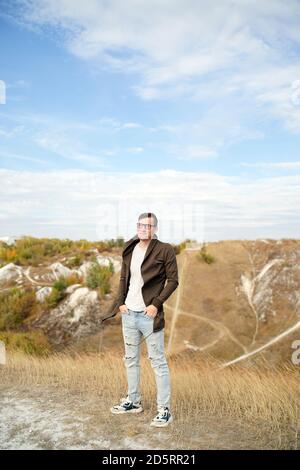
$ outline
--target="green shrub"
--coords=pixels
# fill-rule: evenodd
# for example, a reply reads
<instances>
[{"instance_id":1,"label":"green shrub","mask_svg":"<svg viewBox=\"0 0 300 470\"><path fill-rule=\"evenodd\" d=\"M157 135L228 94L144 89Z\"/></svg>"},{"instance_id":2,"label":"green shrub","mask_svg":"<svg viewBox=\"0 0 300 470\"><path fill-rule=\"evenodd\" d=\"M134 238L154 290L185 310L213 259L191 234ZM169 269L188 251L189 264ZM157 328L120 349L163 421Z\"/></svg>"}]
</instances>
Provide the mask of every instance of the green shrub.
<instances>
[{"instance_id":1,"label":"green shrub","mask_svg":"<svg viewBox=\"0 0 300 470\"><path fill-rule=\"evenodd\" d=\"M66 277L62 276L60 276L58 280L55 281L53 285L53 289L58 290L56 291L62 292L68 287L68 283Z\"/></svg>"},{"instance_id":2,"label":"green shrub","mask_svg":"<svg viewBox=\"0 0 300 470\"><path fill-rule=\"evenodd\" d=\"M26 290L16 287L14 287L8 291L4 292L0 294L0 331L5 331L9 330L16 329L20 326L25 319L34 313L37 307L35 291L31 289Z\"/></svg>"},{"instance_id":3,"label":"green shrub","mask_svg":"<svg viewBox=\"0 0 300 470\"><path fill-rule=\"evenodd\" d=\"M125 243L125 241L123 237L118 237L116 241L116 246L119 247L123 247Z\"/></svg>"},{"instance_id":4,"label":"green shrub","mask_svg":"<svg viewBox=\"0 0 300 470\"><path fill-rule=\"evenodd\" d=\"M107 293L109 293L111 288L110 283L111 276L114 272L113 264L110 260L108 267L99 265L97 261L93 260L92 264L87 273L86 280L86 286L92 289L97 289L101 297Z\"/></svg>"},{"instance_id":5,"label":"green shrub","mask_svg":"<svg viewBox=\"0 0 300 470\"><path fill-rule=\"evenodd\" d=\"M7 332L0 332L0 338L5 344L6 350L9 351L19 350L24 352L27 354L42 356L49 354L51 351L51 347L49 343L47 338L43 332L39 330L34 330L26 333L13 331Z\"/></svg>"},{"instance_id":6,"label":"green shrub","mask_svg":"<svg viewBox=\"0 0 300 470\"><path fill-rule=\"evenodd\" d=\"M72 269L78 267L82 264L83 260L83 256L79 254L75 254L77 255L73 257L68 260L64 263L69 269Z\"/></svg>"},{"instance_id":7,"label":"green shrub","mask_svg":"<svg viewBox=\"0 0 300 470\"><path fill-rule=\"evenodd\" d=\"M65 298L66 294L66 288L68 287L68 283L67 279L63 276L60 276L59 279L54 282L51 293L47 296L45 297L45 301L47 305L51 308L55 308L58 304L59 302Z\"/></svg>"},{"instance_id":8,"label":"green shrub","mask_svg":"<svg viewBox=\"0 0 300 470\"><path fill-rule=\"evenodd\" d=\"M51 293L45 297L45 301L49 308L53 308L57 306L60 301L66 297L66 291L67 287L73 284L78 284L82 283L82 279L76 272L67 277L61 276L53 284Z\"/></svg>"},{"instance_id":9,"label":"green shrub","mask_svg":"<svg viewBox=\"0 0 300 470\"><path fill-rule=\"evenodd\" d=\"M49 295L45 297L45 301L47 305L51 308L55 308L57 306L60 301L64 299L66 295L64 291L60 291L56 289L53 289Z\"/></svg>"},{"instance_id":10,"label":"green shrub","mask_svg":"<svg viewBox=\"0 0 300 470\"><path fill-rule=\"evenodd\" d=\"M188 244L191 243L197 243L197 240L191 239L185 239L184 241L178 244L173 245L175 252L176 255L179 254L186 249Z\"/></svg>"},{"instance_id":11,"label":"green shrub","mask_svg":"<svg viewBox=\"0 0 300 470\"><path fill-rule=\"evenodd\" d=\"M204 262L208 264L213 264L211 263L215 262L215 258L211 255L206 252L206 247L203 243L203 245L201 249L197 254L197 258L204 261Z\"/></svg>"},{"instance_id":12,"label":"green shrub","mask_svg":"<svg viewBox=\"0 0 300 470\"><path fill-rule=\"evenodd\" d=\"M182 242L179 244L173 245L174 250L176 255L180 254L186 247L186 242Z\"/></svg>"},{"instance_id":13,"label":"green shrub","mask_svg":"<svg viewBox=\"0 0 300 470\"><path fill-rule=\"evenodd\" d=\"M68 239L46 238L37 238L29 236L25 236L17 239L13 245L9 245L4 242L0 242L0 262L5 265L10 262L13 262L20 265L32 265L36 266L44 260L47 261L52 257L63 254L71 254L77 251L79 256L91 248L97 248L99 252L104 251L111 251L112 248L117 247L122 247L125 243L122 237L115 239L95 242L84 240L79 240L73 241ZM80 262L78 258L76 262Z\"/></svg>"},{"instance_id":14,"label":"green shrub","mask_svg":"<svg viewBox=\"0 0 300 470\"><path fill-rule=\"evenodd\" d=\"M83 275L79 275L78 273L72 273L66 278L67 286L69 286L75 284L81 284L83 281Z\"/></svg>"}]
</instances>

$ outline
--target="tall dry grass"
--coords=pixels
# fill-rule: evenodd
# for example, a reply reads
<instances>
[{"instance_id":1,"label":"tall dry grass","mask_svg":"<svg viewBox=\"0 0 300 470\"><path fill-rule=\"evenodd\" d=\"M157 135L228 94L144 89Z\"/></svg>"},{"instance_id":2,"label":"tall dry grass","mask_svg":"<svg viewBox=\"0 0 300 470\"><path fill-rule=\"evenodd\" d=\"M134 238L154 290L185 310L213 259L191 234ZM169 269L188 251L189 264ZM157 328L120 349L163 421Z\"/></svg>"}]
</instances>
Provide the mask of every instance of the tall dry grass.
<instances>
[{"instance_id":1,"label":"tall dry grass","mask_svg":"<svg viewBox=\"0 0 300 470\"><path fill-rule=\"evenodd\" d=\"M169 356L168 361L171 373L172 393L172 408L177 420L182 423L190 421L196 424L198 415L202 419L207 414L221 418L225 416L251 423L258 427L262 423L268 424L269 428L280 433L287 430L293 434L294 446L298 445L298 432L300 428L300 403L299 370L295 367L283 367L279 369L255 368L236 366L220 370L217 363L210 360L200 361L192 357ZM127 392L127 386L125 368L122 355L115 352L108 352L96 354L56 353L44 358L26 355L16 352L8 354L6 365L0 368L0 379L3 385L54 386L63 388L65 391L76 390L83 394L94 393L101 397L101 404L109 406ZM148 406L156 402L156 389L154 375L149 360L142 355L141 362L141 388L144 406Z\"/></svg>"}]
</instances>

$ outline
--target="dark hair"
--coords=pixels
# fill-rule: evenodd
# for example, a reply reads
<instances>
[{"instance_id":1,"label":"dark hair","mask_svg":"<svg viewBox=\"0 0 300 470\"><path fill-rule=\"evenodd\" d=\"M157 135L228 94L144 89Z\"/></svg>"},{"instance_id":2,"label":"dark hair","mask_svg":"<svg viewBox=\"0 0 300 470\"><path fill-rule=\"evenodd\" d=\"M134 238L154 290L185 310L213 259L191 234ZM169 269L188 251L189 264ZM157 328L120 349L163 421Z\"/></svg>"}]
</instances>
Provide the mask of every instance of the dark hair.
<instances>
[{"instance_id":1,"label":"dark hair","mask_svg":"<svg viewBox=\"0 0 300 470\"><path fill-rule=\"evenodd\" d=\"M158 220L155 214L150 212L148 213L144 213L140 214L139 218L138 219L138 220L146 218L148 218L152 217L154 221L154 225L157 226L158 222Z\"/></svg>"}]
</instances>

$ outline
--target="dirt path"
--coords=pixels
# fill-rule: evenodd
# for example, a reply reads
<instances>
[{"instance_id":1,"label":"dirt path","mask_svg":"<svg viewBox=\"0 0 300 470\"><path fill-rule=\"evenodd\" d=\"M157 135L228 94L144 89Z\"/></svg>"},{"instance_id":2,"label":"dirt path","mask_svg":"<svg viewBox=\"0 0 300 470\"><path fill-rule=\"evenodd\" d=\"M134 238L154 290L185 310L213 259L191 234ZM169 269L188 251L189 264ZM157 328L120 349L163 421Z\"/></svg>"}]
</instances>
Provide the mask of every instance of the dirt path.
<instances>
[{"instance_id":1,"label":"dirt path","mask_svg":"<svg viewBox=\"0 0 300 470\"><path fill-rule=\"evenodd\" d=\"M299 329L300 329L300 321L294 325L272 339L262 346L235 359L228 362L221 366L222 367L226 367L233 364L237 363L250 357L266 349L276 343L280 341L285 337L289 335L293 332Z\"/></svg>"},{"instance_id":2,"label":"dirt path","mask_svg":"<svg viewBox=\"0 0 300 470\"><path fill-rule=\"evenodd\" d=\"M101 397L94 395L84 395L78 392L55 387L21 387L2 385L0 392L0 449L147 449L242 449L273 448L277 445L278 437L265 432L263 438L257 435L257 429L261 430L261 426L249 428L244 423L235 421L229 418L220 419L216 417L206 415L194 417L192 422L185 422L181 419L176 419L174 413L174 422L168 428L159 429L148 426L154 414L154 406L145 404L145 411L137 415L110 415L109 406L105 406Z\"/></svg>"},{"instance_id":3,"label":"dirt path","mask_svg":"<svg viewBox=\"0 0 300 470\"><path fill-rule=\"evenodd\" d=\"M248 353L247 347L242 344L235 336L230 329L226 327L223 323L213 320L201 315L197 315L187 312L183 311L180 307L180 301L184 283L180 281L178 288L176 292L176 299L175 306L172 308L172 313L170 330L168 344L167 348L167 352L170 353L174 339L174 337L176 330L176 323L179 316L183 315L188 316L207 323L214 328L218 330L220 334L219 339L214 342L215 345L224 335L230 338L233 342L241 348L244 354ZM188 253L196 251L194 249L186 248L182 254L182 262L180 271L179 276L180 280L185 279L185 272L187 264ZM167 309L171 309L166 303L164 306Z\"/></svg>"},{"instance_id":4,"label":"dirt path","mask_svg":"<svg viewBox=\"0 0 300 470\"><path fill-rule=\"evenodd\" d=\"M176 315L176 319L180 315L182 315L194 318L199 321L201 321L205 322L223 334L219 336L219 341L223 336L227 336L236 344L242 349L244 353L248 352L247 348L241 343L225 325L220 322L213 320L201 315L192 314L184 311L178 307ZM165 309L170 309L174 309L166 304L164 306ZM175 319L172 319L174 326L173 328L175 328Z\"/></svg>"},{"instance_id":5,"label":"dirt path","mask_svg":"<svg viewBox=\"0 0 300 470\"><path fill-rule=\"evenodd\" d=\"M172 347L173 339L175 332L176 323L179 313L179 307L180 303L181 293L183 289L183 282L179 282L179 283L176 294L176 301L171 320L171 323L168 343L167 350L168 353L170 353ZM179 280L184 279L185 269L187 261L187 251L186 249L183 253L183 257L182 264L179 274Z\"/></svg>"},{"instance_id":6,"label":"dirt path","mask_svg":"<svg viewBox=\"0 0 300 470\"><path fill-rule=\"evenodd\" d=\"M25 270L24 271L24 275L32 284L40 286L45 286L45 287L54 285L53 284L53 282L51 283L52 282L37 281L32 278L30 274L30 272L31 268L29 267Z\"/></svg>"}]
</instances>

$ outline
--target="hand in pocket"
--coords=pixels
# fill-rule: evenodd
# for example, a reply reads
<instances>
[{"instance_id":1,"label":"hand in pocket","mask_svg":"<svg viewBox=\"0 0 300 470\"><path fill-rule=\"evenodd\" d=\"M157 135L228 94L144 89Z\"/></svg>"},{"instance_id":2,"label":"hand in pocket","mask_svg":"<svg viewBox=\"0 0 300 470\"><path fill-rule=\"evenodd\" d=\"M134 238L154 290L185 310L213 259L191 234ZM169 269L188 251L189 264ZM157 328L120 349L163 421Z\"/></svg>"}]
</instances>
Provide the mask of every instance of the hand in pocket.
<instances>
[{"instance_id":1,"label":"hand in pocket","mask_svg":"<svg viewBox=\"0 0 300 470\"><path fill-rule=\"evenodd\" d=\"M126 305L124 304L120 306L119 309L121 313L128 313L128 310Z\"/></svg>"}]
</instances>

